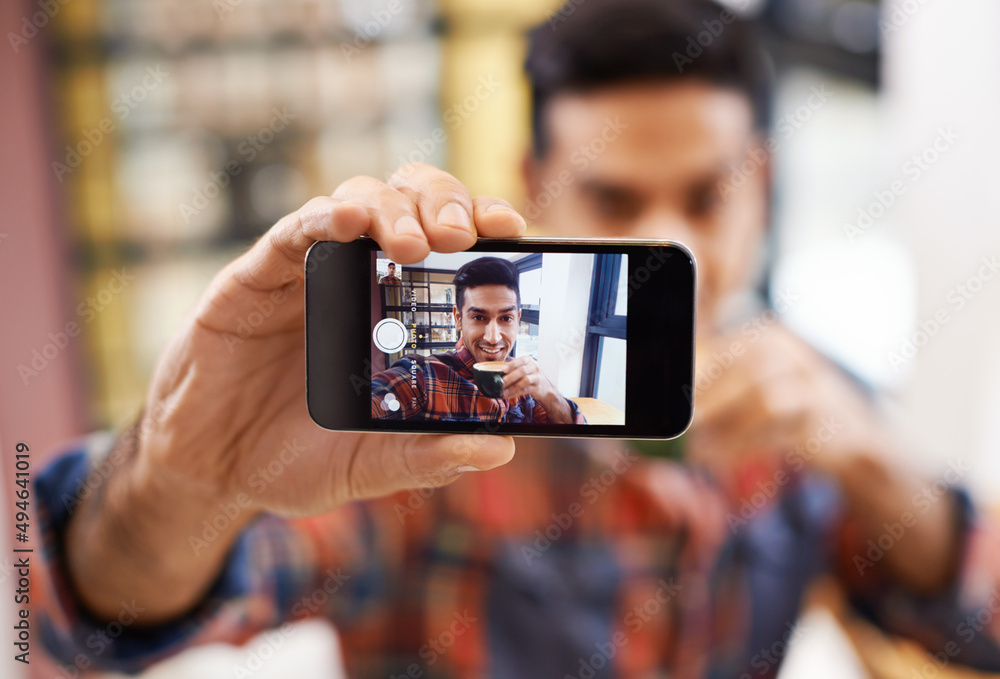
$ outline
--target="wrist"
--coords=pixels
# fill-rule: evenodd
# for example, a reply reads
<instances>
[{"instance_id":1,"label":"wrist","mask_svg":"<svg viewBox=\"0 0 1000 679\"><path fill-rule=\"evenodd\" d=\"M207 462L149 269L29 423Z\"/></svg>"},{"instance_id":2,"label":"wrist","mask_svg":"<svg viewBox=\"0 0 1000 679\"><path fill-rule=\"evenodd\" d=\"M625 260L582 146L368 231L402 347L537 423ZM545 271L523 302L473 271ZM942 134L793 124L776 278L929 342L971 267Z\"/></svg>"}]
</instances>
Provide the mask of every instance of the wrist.
<instances>
[{"instance_id":1,"label":"wrist","mask_svg":"<svg viewBox=\"0 0 1000 679\"><path fill-rule=\"evenodd\" d=\"M219 570L235 538L259 512L210 492L206 485L188 483L182 475L153 461L144 449L136 427L120 436L112 455L117 462L113 473L78 507L67 526L65 538L69 576L82 603L97 617L111 620L118 613L122 599L135 597L146 610L143 618L146 623L169 620L197 602Z\"/></svg>"}]
</instances>

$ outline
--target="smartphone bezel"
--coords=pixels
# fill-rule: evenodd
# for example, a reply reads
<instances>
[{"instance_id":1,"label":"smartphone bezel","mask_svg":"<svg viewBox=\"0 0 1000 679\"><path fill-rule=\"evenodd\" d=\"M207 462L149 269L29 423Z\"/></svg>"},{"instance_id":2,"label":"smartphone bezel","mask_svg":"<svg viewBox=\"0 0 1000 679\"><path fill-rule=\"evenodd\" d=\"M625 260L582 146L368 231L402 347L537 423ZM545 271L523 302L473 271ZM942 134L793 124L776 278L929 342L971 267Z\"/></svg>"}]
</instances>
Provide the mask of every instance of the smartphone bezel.
<instances>
[{"instance_id":1,"label":"smartphone bezel","mask_svg":"<svg viewBox=\"0 0 1000 679\"><path fill-rule=\"evenodd\" d=\"M577 425L452 422L429 420L371 420L371 337L373 316L370 302L371 254L381 248L373 239L365 237L350 243L318 242L310 248L305 261L306 396L309 414L320 427L337 431L399 433L496 433L508 435L575 438L668 439L681 435L689 426L693 412L694 344L696 321L696 261L689 249L680 243L668 240L526 238L518 239L480 239L469 251L480 252L628 253L630 291L627 320L626 371L626 425ZM661 369L668 376L660 386L647 378Z\"/></svg>"}]
</instances>

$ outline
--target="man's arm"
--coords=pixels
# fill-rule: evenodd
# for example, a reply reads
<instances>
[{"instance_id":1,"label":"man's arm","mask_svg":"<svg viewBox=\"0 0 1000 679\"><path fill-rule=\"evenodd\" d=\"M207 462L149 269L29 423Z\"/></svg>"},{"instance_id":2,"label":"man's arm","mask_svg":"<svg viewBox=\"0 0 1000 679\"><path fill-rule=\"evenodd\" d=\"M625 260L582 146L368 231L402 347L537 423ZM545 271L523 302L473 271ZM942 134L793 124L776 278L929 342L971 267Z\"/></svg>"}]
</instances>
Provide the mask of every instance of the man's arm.
<instances>
[{"instance_id":1,"label":"man's arm","mask_svg":"<svg viewBox=\"0 0 1000 679\"><path fill-rule=\"evenodd\" d=\"M691 427L689 451L694 460L710 468L734 497L740 493L738 479L742 471L764 461L770 469L789 464L795 472L804 469L822 472L838 481L854 525L864 545L869 539L877 542L887 528L916 513L914 503L926 483L894 461L904 459L874 414L874 406L826 359L781 325L775 325L755 343L746 345L746 354L695 395L695 419ZM886 554L880 566L900 583L916 592L934 592L947 584L953 575L961 538L956 533L955 509L945 500L927 507L906 531L908 537ZM699 348L698 361L712 354L711 344L728 348L734 339L722 336L707 341L708 349Z\"/></svg>"},{"instance_id":2,"label":"man's arm","mask_svg":"<svg viewBox=\"0 0 1000 679\"><path fill-rule=\"evenodd\" d=\"M140 426L121 435L111 455L122 460L119 467L89 496L81 500L69 519L64 538L66 552L74 556L68 563L68 574L83 604L98 618L112 620L118 615L121 599L136 598L145 610L139 624L151 625L171 620L194 607L221 571L224 560L240 532L262 512L250 502L247 493L223 496L144 460L137 455ZM206 524L213 528L206 535Z\"/></svg>"},{"instance_id":3,"label":"man's arm","mask_svg":"<svg viewBox=\"0 0 1000 679\"><path fill-rule=\"evenodd\" d=\"M258 518L243 530L221 563L220 571L197 602L176 620L150 627L148 595L140 593L122 598L109 623L84 605L78 592L89 583L77 587L70 572L77 555L66 543L66 526L87 503L101 504L103 483L111 469L120 469L125 461L119 448L106 455L108 436L100 435L81 441L53 462L36 478L35 492L45 548L42 561L33 563L40 588L33 588L32 594L47 650L65 664L124 672L138 672L187 646L215 642L241 643L264 630L278 627L290 620L322 615L342 626L350 625L354 612L363 607L370 612L380 610L373 594L381 588L372 584L388 577L403 560L391 550L402 547L402 526L361 502L312 519ZM197 535L189 536L187 550L201 556L228 521L238 520L241 504L223 502L203 522ZM380 550L370 549L378 533ZM154 569L148 569L150 578L158 576ZM109 638L110 625L117 631Z\"/></svg>"},{"instance_id":4,"label":"man's arm","mask_svg":"<svg viewBox=\"0 0 1000 679\"><path fill-rule=\"evenodd\" d=\"M926 501L925 491L934 489L934 483L893 465L885 459L871 456L858 456L835 463L829 473L837 480L846 504L846 519L857 543L846 548L851 552L842 555L861 576L870 568L895 581L917 594L932 595L940 593L954 584L962 561L965 537L955 496L950 493L933 493L931 501ZM891 549L879 548L872 553L878 558L872 560L869 551L869 541L876 545L891 542Z\"/></svg>"},{"instance_id":5,"label":"man's arm","mask_svg":"<svg viewBox=\"0 0 1000 679\"><path fill-rule=\"evenodd\" d=\"M271 228L250 250L222 270L162 355L151 382L143 423L124 464L113 470L102 493L85 499L69 518L65 536L69 575L84 605L100 619L114 619L123 600L135 598L144 602L143 624L168 621L197 605L219 575L227 553L242 529L257 515L268 513L289 517L325 514L356 500L383 496L402 489L446 484L461 476L460 468L492 469L513 456L513 440L502 436L412 436L329 432L312 423L306 407L303 374L303 263L307 250L318 241L348 242L367 232L392 258L403 263L424 260L430 251L451 252L467 249L480 237L515 237L524 232L524 220L499 199L473 198L455 178L424 164L396 174L388 185L371 178L356 178L342 184L332 196L315 199ZM195 552L190 538L201 535L226 506L243 498L241 512ZM453 202L471 214L470 224L462 228L437 223L435 216ZM263 307L274 310L247 335L245 317Z\"/></svg>"},{"instance_id":6,"label":"man's arm","mask_svg":"<svg viewBox=\"0 0 1000 679\"><path fill-rule=\"evenodd\" d=\"M966 494L953 486L960 480L961 463L941 479L925 480L895 461L905 459L874 415L874 407L827 360L778 324L745 349L745 353L696 394L695 415L686 449L690 457L710 469L737 504L760 487L740 489L740 474L770 469L775 474L766 481L775 485L790 472L818 471L836 481L844 503L834 552L841 581L846 585L854 607L891 633L910 637L946 661L996 671L1000 670L1000 600L1000 543L995 529L978 517ZM709 342L708 351L699 351L699 360L713 354L711 344L718 340L720 349L731 346L732 338L721 337Z\"/></svg>"}]
</instances>

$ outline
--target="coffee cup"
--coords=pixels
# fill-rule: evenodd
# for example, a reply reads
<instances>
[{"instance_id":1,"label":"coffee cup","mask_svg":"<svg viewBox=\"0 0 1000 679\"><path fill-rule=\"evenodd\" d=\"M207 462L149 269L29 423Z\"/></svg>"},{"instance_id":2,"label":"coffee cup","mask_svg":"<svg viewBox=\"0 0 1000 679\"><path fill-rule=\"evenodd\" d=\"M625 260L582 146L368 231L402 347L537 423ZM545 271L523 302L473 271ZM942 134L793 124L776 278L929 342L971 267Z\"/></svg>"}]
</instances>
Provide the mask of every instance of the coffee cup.
<instances>
[{"instance_id":1,"label":"coffee cup","mask_svg":"<svg viewBox=\"0 0 1000 679\"><path fill-rule=\"evenodd\" d=\"M487 397L497 399L502 398L503 390L503 379L507 363L502 361L490 361L473 364L474 381L482 393Z\"/></svg>"}]
</instances>

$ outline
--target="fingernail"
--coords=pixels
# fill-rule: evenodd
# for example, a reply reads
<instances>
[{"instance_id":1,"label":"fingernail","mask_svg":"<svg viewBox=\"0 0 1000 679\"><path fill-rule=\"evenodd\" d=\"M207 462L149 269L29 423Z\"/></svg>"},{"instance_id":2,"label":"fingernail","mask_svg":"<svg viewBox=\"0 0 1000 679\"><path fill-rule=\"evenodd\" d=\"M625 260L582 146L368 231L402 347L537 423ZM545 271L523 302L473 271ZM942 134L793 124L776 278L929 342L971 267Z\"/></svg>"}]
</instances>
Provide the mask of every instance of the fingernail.
<instances>
[{"instance_id":1,"label":"fingernail","mask_svg":"<svg viewBox=\"0 0 1000 679\"><path fill-rule=\"evenodd\" d=\"M397 235L422 235L423 230L419 222L413 217L408 215L398 219L394 225L394 230Z\"/></svg>"},{"instance_id":2,"label":"fingernail","mask_svg":"<svg viewBox=\"0 0 1000 679\"><path fill-rule=\"evenodd\" d=\"M510 212L517 212L512 208L506 204L500 203L496 203L487 208L486 212L489 213L502 210Z\"/></svg>"},{"instance_id":3,"label":"fingernail","mask_svg":"<svg viewBox=\"0 0 1000 679\"><path fill-rule=\"evenodd\" d=\"M456 471L460 473L475 472L482 471L474 466L465 465L463 466L456 467Z\"/></svg>"},{"instance_id":4,"label":"fingernail","mask_svg":"<svg viewBox=\"0 0 1000 679\"><path fill-rule=\"evenodd\" d=\"M471 221L467 210L459 204L453 202L445 205L438 214L437 218L438 224L467 229L471 229Z\"/></svg>"}]
</instances>

